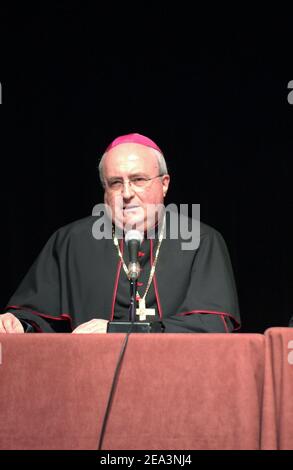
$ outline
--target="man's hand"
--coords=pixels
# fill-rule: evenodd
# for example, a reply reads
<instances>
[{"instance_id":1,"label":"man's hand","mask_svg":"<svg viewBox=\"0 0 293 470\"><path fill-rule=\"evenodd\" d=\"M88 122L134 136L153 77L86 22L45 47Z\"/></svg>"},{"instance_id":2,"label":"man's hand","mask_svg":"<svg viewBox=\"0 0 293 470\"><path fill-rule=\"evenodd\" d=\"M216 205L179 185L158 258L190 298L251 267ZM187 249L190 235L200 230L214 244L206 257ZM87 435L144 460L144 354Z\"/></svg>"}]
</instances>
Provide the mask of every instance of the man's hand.
<instances>
[{"instance_id":1,"label":"man's hand","mask_svg":"<svg viewBox=\"0 0 293 470\"><path fill-rule=\"evenodd\" d=\"M107 332L107 328L108 320L100 319L93 319L80 325L76 328L74 329L72 333L76 334L89 333L105 333Z\"/></svg>"},{"instance_id":2,"label":"man's hand","mask_svg":"<svg viewBox=\"0 0 293 470\"><path fill-rule=\"evenodd\" d=\"M24 333L24 329L21 323L18 318L15 317L12 313L8 312L0 315L0 333Z\"/></svg>"}]
</instances>

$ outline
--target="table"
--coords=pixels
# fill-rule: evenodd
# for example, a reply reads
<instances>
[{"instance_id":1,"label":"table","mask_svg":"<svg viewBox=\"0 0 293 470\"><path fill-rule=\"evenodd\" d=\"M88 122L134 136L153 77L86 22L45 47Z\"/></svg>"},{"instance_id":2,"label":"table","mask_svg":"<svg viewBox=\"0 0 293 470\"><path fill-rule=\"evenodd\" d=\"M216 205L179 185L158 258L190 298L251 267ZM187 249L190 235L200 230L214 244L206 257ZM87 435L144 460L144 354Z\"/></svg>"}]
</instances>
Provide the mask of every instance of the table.
<instances>
[{"instance_id":1,"label":"table","mask_svg":"<svg viewBox=\"0 0 293 470\"><path fill-rule=\"evenodd\" d=\"M129 338L103 442L103 449L175 449L259 449L261 444L261 431L265 358L265 336L258 334L132 334ZM0 378L0 449L97 449L103 418L116 364L125 334L92 335L47 334L4 335L0 337L1 353Z\"/></svg>"}]
</instances>

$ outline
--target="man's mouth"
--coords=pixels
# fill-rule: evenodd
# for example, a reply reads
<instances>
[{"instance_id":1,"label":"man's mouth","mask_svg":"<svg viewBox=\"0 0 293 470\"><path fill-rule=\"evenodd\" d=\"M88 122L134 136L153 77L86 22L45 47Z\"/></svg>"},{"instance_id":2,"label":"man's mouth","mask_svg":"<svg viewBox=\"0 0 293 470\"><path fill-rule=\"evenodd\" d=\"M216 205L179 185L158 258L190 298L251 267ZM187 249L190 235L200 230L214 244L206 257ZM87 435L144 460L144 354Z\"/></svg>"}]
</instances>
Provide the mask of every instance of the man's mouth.
<instances>
[{"instance_id":1,"label":"man's mouth","mask_svg":"<svg viewBox=\"0 0 293 470\"><path fill-rule=\"evenodd\" d=\"M140 208L140 206L135 205L131 205L129 206L124 206L123 209L124 212L129 212L134 211Z\"/></svg>"}]
</instances>

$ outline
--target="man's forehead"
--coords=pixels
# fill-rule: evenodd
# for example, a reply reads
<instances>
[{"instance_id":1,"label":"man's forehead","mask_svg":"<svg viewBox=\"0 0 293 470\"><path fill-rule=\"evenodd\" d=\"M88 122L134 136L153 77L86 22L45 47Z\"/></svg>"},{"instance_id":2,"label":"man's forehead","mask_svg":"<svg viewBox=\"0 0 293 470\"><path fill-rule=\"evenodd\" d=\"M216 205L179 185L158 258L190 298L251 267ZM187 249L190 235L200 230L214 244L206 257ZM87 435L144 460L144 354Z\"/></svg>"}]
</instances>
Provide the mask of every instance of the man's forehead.
<instances>
[{"instance_id":1,"label":"man's forehead","mask_svg":"<svg viewBox=\"0 0 293 470\"><path fill-rule=\"evenodd\" d=\"M157 162L157 158L154 152L148 147L138 144L130 144L122 144L108 151L105 157L105 167L108 168L117 167L117 169L121 167L126 167L134 165L139 165L143 167L150 168L156 166Z\"/></svg>"}]
</instances>

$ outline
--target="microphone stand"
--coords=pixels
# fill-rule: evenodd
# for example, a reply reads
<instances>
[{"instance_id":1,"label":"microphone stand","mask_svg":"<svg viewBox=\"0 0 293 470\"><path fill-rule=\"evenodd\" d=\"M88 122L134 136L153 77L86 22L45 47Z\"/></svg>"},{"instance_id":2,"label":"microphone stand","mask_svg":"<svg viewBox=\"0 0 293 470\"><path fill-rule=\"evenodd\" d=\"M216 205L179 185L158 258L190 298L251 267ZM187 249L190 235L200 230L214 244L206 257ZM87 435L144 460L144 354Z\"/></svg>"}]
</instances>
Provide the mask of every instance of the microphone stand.
<instances>
[{"instance_id":1,"label":"microphone stand","mask_svg":"<svg viewBox=\"0 0 293 470\"><path fill-rule=\"evenodd\" d=\"M134 279L130 279L130 298L129 317L129 321L133 323L134 321L135 323L136 315L136 301L137 283L137 279L133 280Z\"/></svg>"},{"instance_id":2,"label":"microphone stand","mask_svg":"<svg viewBox=\"0 0 293 470\"><path fill-rule=\"evenodd\" d=\"M130 296L129 317L129 321L113 321L108 323L107 333L126 333L130 332L139 333L149 333L153 331L161 332L161 326L154 323L153 325L149 322L136 321L136 301L137 283L137 279L129 279L130 283Z\"/></svg>"},{"instance_id":3,"label":"microphone stand","mask_svg":"<svg viewBox=\"0 0 293 470\"><path fill-rule=\"evenodd\" d=\"M109 321L107 329L107 333L161 333L165 330L161 322L148 322L136 321L136 297L137 283L137 279L129 279L130 291L129 319L129 321Z\"/></svg>"},{"instance_id":4,"label":"microphone stand","mask_svg":"<svg viewBox=\"0 0 293 470\"><path fill-rule=\"evenodd\" d=\"M164 327L160 321L149 323L151 322L136 321L136 300L137 284L137 280L130 279L130 298L129 317L129 321L114 321L108 322L107 333L141 333L160 332L164 332Z\"/></svg>"}]
</instances>

